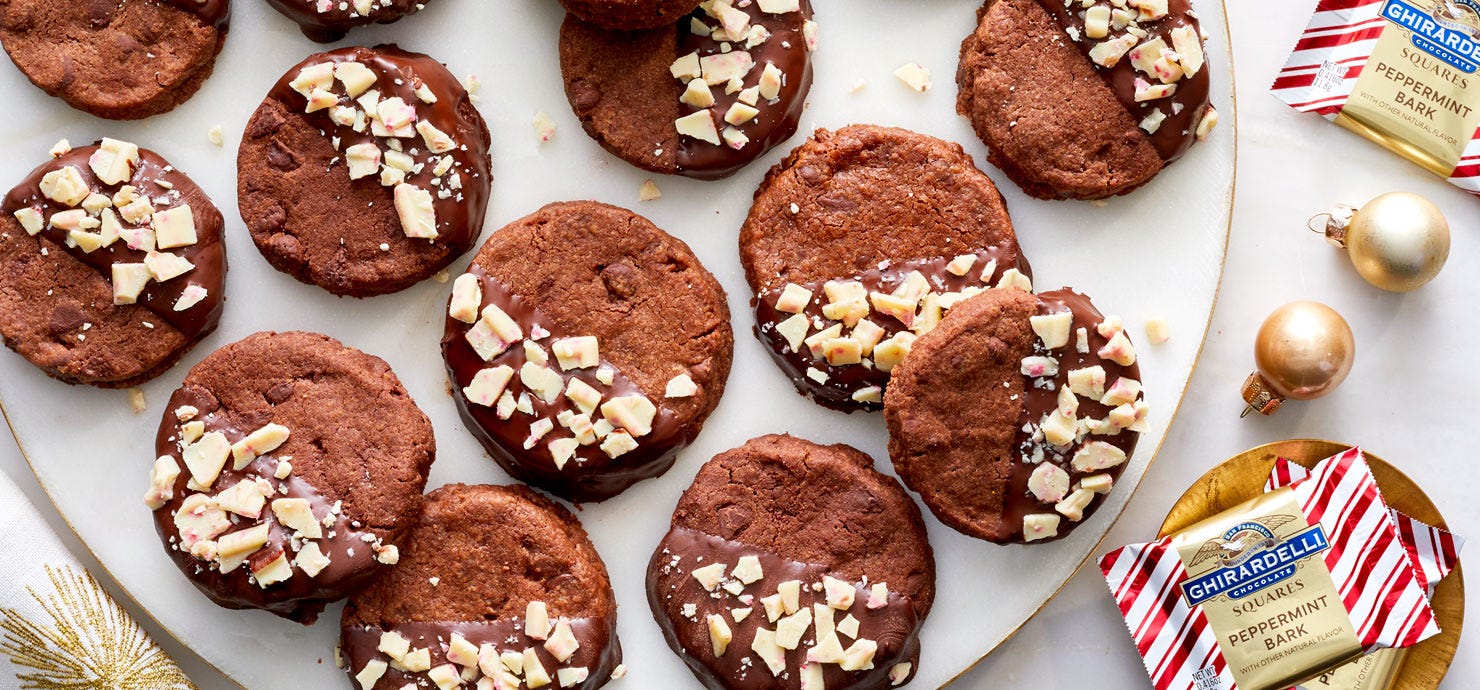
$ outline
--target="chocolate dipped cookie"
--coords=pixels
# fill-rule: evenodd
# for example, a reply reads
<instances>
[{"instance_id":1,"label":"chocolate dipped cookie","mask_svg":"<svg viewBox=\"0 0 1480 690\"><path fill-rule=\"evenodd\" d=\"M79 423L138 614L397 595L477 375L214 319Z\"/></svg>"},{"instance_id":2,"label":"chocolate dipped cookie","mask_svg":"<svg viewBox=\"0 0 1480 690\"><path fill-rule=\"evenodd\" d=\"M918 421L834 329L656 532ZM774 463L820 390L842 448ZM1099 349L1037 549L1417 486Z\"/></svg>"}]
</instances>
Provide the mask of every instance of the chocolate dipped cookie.
<instances>
[{"instance_id":1,"label":"chocolate dipped cookie","mask_svg":"<svg viewBox=\"0 0 1480 690\"><path fill-rule=\"evenodd\" d=\"M0 332L5 344L51 376L68 383L117 388L133 386L158 376L216 328L223 308L226 263L222 214L192 180L154 152L122 140L104 139L93 145L73 148L64 141L52 149L53 159L39 166L6 195L0 214Z\"/></svg>"},{"instance_id":2,"label":"chocolate dipped cookie","mask_svg":"<svg viewBox=\"0 0 1480 690\"><path fill-rule=\"evenodd\" d=\"M1135 350L1118 317L1104 317L1084 295L1065 289L1035 295L1017 290L991 289L957 304L933 331L921 336L898 367L885 398L885 416L890 435L889 452L899 476L943 523L967 535L999 543L1042 542L1066 537L1101 505L1132 456L1140 433L1147 428L1147 412Z\"/></svg>"},{"instance_id":3,"label":"chocolate dipped cookie","mask_svg":"<svg viewBox=\"0 0 1480 690\"><path fill-rule=\"evenodd\" d=\"M647 577L648 601L668 643L708 689L782 689L876 690L908 683L919 666L919 629L930 610L935 592L934 558L919 511L896 481L872 469L872 458L846 445L821 446L792 436L759 437L717 456L703 467L676 507L670 529L650 560Z\"/></svg>"},{"instance_id":4,"label":"chocolate dipped cookie","mask_svg":"<svg viewBox=\"0 0 1480 690\"><path fill-rule=\"evenodd\" d=\"M560 59L566 94L585 131L609 152L643 169L710 180L728 176L794 134L812 81L811 52L815 46L816 31L809 0L760 0L740 4L718 0L665 27L641 31L609 31L569 14L560 31Z\"/></svg>"},{"instance_id":5,"label":"chocolate dipped cookie","mask_svg":"<svg viewBox=\"0 0 1480 690\"><path fill-rule=\"evenodd\" d=\"M454 398L465 424L492 456L510 475L572 501L599 501L615 495L638 481L661 475L673 464L680 449L692 442L721 397L732 359L733 343L724 291L684 243L628 210L594 202L553 203L493 233L465 273L454 281L442 347Z\"/></svg>"},{"instance_id":6,"label":"chocolate dipped cookie","mask_svg":"<svg viewBox=\"0 0 1480 690\"><path fill-rule=\"evenodd\" d=\"M333 42L344 38L352 28L374 24L388 24L421 10L428 0L267 0L268 4L280 13L298 24L303 34L311 40L323 43Z\"/></svg>"},{"instance_id":7,"label":"chocolate dipped cookie","mask_svg":"<svg viewBox=\"0 0 1480 690\"><path fill-rule=\"evenodd\" d=\"M845 411L881 409L890 373L909 351L914 339L934 328L943 313L963 298L992 286L1012 286L1031 291L1031 272L1021 252L1004 201L996 188L959 145L901 129L855 124L836 131L820 129L766 175L739 236L740 254L753 295L757 335L800 393L825 406Z\"/></svg>"},{"instance_id":8,"label":"chocolate dipped cookie","mask_svg":"<svg viewBox=\"0 0 1480 690\"><path fill-rule=\"evenodd\" d=\"M170 111L193 95L213 71L215 59L225 43L230 13L230 0L119 0L107 2L54 2L47 0L0 0L0 43L13 62L33 84L77 109L108 119L139 119Z\"/></svg>"},{"instance_id":9,"label":"chocolate dipped cookie","mask_svg":"<svg viewBox=\"0 0 1480 690\"><path fill-rule=\"evenodd\" d=\"M977 29L962 42L958 72L958 112L968 118L988 149L988 161L1001 169L1029 195L1047 199L1098 199L1134 191L1184 154L1196 139L1204 138L1217 122L1217 113L1209 102L1209 75L1200 26L1188 0L990 0L980 9Z\"/></svg>"},{"instance_id":10,"label":"chocolate dipped cookie","mask_svg":"<svg viewBox=\"0 0 1480 690\"><path fill-rule=\"evenodd\" d=\"M605 567L574 514L524 486L472 486L452 483L428 494L421 519L409 533L398 567L350 600L341 619L341 657L356 690L395 690L407 687L526 689L546 687L592 690L625 673L616 628L617 607Z\"/></svg>"},{"instance_id":11,"label":"chocolate dipped cookie","mask_svg":"<svg viewBox=\"0 0 1480 690\"><path fill-rule=\"evenodd\" d=\"M238 155L238 197L242 217L263 257L278 270L340 296L366 297L400 291L438 272L473 246L483 227L491 183L488 129L464 88L445 67L428 56L381 45L375 48L353 47L312 55L282 77L248 122Z\"/></svg>"},{"instance_id":12,"label":"chocolate dipped cookie","mask_svg":"<svg viewBox=\"0 0 1480 690\"><path fill-rule=\"evenodd\" d=\"M421 512L423 488L436 452L432 426L384 361L316 333L258 333L216 351L194 366L167 405L156 436L156 454L145 502L154 513L158 533L175 565L204 593L223 608L259 608L306 625L314 621L325 605L358 590L399 562L399 547Z\"/></svg>"}]
</instances>

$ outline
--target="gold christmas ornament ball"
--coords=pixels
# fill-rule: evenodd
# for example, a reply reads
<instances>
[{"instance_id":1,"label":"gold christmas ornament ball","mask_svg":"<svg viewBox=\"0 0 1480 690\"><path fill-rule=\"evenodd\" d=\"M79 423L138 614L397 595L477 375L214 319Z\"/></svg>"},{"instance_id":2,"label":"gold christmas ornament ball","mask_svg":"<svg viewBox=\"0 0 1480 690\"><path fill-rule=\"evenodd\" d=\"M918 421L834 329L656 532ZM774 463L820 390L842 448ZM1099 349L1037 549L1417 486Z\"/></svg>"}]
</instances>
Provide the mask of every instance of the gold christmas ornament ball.
<instances>
[{"instance_id":1,"label":"gold christmas ornament ball","mask_svg":"<svg viewBox=\"0 0 1480 690\"><path fill-rule=\"evenodd\" d=\"M1384 290L1396 292L1406 292L1419 288L1433 279L1446 263L1450 247L1450 231L1446 220L1438 208L1422 197L1411 193L1396 192L1380 195L1361 207L1354 213L1346 230L1345 243L1350 259L1361 276L1370 283Z\"/></svg>"},{"instance_id":2,"label":"gold christmas ornament ball","mask_svg":"<svg viewBox=\"0 0 1480 690\"><path fill-rule=\"evenodd\" d=\"M1299 301L1282 306L1267 317L1256 336L1255 353L1257 372L1251 375L1244 385L1243 396L1250 409L1266 415L1274 413L1286 399L1307 400L1322 397L1341 384L1350 372L1355 356L1355 340L1349 325L1335 310L1319 302Z\"/></svg>"}]
</instances>

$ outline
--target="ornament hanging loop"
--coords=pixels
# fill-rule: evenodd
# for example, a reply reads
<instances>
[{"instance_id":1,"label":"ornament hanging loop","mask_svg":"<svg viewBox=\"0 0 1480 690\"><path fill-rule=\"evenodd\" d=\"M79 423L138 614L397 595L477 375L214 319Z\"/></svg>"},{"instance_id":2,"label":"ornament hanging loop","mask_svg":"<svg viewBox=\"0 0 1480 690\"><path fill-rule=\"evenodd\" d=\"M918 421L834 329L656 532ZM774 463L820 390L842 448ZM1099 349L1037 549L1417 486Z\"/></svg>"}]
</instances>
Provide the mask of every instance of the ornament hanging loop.
<instances>
[{"instance_id":1,"label":"ornament hanging loop","mask_svg":"<svg viewBox=\"0 0 1480 690\"><path fill-rule=\"evenodd\" d=\"M1317 214L1307 219L1307 228L1313 232L1324 236L1328 243L1338 248L1345 248L1347 231L1357 210L1354 206L1340 204L1328 211Z\"/></svg>"}]
</instances>

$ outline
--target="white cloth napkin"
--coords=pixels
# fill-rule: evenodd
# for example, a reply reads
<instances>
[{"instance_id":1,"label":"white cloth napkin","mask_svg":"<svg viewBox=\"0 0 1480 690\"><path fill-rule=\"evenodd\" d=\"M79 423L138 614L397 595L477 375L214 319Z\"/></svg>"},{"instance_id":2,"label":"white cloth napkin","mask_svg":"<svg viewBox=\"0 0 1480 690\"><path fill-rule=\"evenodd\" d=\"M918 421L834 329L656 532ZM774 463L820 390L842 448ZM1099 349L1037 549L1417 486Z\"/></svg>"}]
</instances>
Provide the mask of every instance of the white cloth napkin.
<instances>
[{"instance_id":1,"label":"white cloth napkin","mask_svg":"<svg viewBox=\"0 0 1480 690\"><path fill-rule=\"evenodd\" d=\"M58 540L29 501L6 475L0 472L0 688L35 689L66 688L108 690L196 690L178 666L98 584Z\"/></svg>"}]
</instances>

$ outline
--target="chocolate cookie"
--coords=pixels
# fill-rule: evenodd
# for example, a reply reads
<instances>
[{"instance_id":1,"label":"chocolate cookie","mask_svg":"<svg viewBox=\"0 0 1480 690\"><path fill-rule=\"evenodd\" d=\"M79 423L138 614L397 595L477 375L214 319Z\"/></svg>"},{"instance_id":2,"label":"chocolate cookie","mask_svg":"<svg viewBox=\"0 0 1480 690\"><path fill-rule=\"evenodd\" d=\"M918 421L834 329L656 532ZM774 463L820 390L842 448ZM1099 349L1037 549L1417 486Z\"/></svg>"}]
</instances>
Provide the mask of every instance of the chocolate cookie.
<instances>
[{"instance_id":1,"label":"chocolate cookie","mask_svg":"<svg viewBox=\"0 0 1480 690\"><path fill-rule=\"evenodd\" d=\"M712 180L728 176L795 133L812 79L811 52L817 39L809 0L758 0L738 6L719 0L666 27L636 32L610 32L568 14L560 32L560 59L566 94L585 131L608 151L634 165L655 172Z\"/></svg>"},{"instance_id":2,"label":"chocolate cookie","mask_svg":"<svg viewBox=\"0 0 1480 690\"><path fill-rule=\"evenodd\" d=\"M341 621L341 656L357 690L394 690L405 687L522 689L543 687L594 690L624 672L616 629L617 607L605 567L576 518L568 510L522 486L472 486L453 483L427 494L424 513L410 534L398 568L349 600Z\"/></svg>"},{"instance_id":3,"label":"chocolate cookie","mask_svg":"<svg viewBox=\"0 0 1480 690\"><path fill-rule=\"evenodd\" d=\"M154 513L157 530L175 564L207 596L226 609L258 608L308 625L326 605L363 587L399 561L399 547L422 510L422 491L436 451L432 427L385 362L322 335L300 332L258 333L209 355L193 368L168 403L156 437L156 454L145 502Z\"/></svg>"},{"instance_id":4,"label":"chocolate cookie","mask_svg":"<svg viewBox=\"0 0 1480 690\"><path fill-rule=\"evenodd\" d=\"M993 289L959 303L932 332L922 335L895 372L885 399L885 416L890 433L889 452L899 475L942 522L967 535L1000 543L1039 542L1065 537L1103 502L1133 452L1140 433L1146 429L1147 409L1133 347L1118 317L1103 317L1084 295L1066 289L1033 295L1022 291Z\"/></svg>"},{"instance_id":5,"label":"chocolate cookie","mask_svg":"<svg viewBox=\"0 0 1480 690\"><path fill-rule=\"evenodd\" d=\"M1031 288L1031 272L1019 249L1006 206L998 190L957 144L900 129L855 124L835 132L821 129L766 175L740 234L740 255L752 290L758 334L799 392L828 407L847 411L880 409L891 370L909 350L913 340L938 324L942 312L961 299L992 285Z\"/></svg>"},{"instance_id":6,"label":"chocolate cookie","mask_svg":"<svg viewBox=\"0 0 1480 690\"><path fill-rule=\"evenodd\" d=\"M692 442L721 397L732 360L733 342L724 290L685 244L629 210L594 202L553 203L495 232L453 286L442 346L454 398L465 424L510 475L572 501L599 501L615 495L638 481L661 475L673 464L680 449Z\"/></svg>"},{"instance_id":7,"label":"chocolate cookie","mask_svg":"<svg viewBox=\"0 0 1480 690\"><path fill-rule=\"evenodd\" d=\"M608 30L635 30L656 28L672 24L697 8L700 3L696 0L560 0L561 4L571 14L586 22Z\"/></svg>"},{"instance_id":8,"label":"chocolate cookie","mask_svg":"<svg viewBox=\"0 0 1480 690\"><path fill-rule=\"evenodd\" d=\"M428 0L267 0L268 4L280 13L297 23L305 36L311 40L324 43L333 42L344 38L351 29L376 23L388 24L421 10Z\"/></svg>"},{"instance_id":9,"label":"chocolate cookie","mask_svg":"<svg viewBox=\"0 0 1480 690\"><path fill-rule=\"evenodd\" d=\"M958 112L967 117L988 148L988 159L1030 195L1047 199L1098 199L1129 192L1146 183L1212 129L1218 117L1209 102L1209 78L1200 26L1187 0L1150 0L1131 6L1109 0L1088 0L1069 7L1060 0L989 0L979 12L979 26L962 44L958 73Z\"/></svg>"},{"instance_id":10,"label":"chocolate cookie","mask_svg":"<svg viewBox=\"0 0 1480 690\"><path fill-rule=\"evenodd\" d=\"M38 167L7 195L0 216L0 333L6 345L55 378L70 383L115 388L134 386L161 374L216 327L222 310L226 263L222 214L194 182L154 152L120 140L104 139L97 144L73 149L64 141L52 150L54 159Z\"/></svg>"},{"instance_id":11,"label":"chocolate cookie","mask_svg":"<svg viewBox=\"0 0 1480 690\"><path fill-rule=\"evenodd\" d=\"M896 481L873 470L871 457L845 445L821 446L792 436L761 436L706 463L678 503L670 529L653 555L647 574L648 601L668 642L707 688L873 690L902 685L914 676L920 654L918 632L934 601L935 561L919 511Z\"/></svg>"},{"instance_id":12,"label":"chocolate cookie","mask_svg":"<svg viewBox=\"0 0 1480 690\"><path fill-rule=\"evenodd\" d=\"M259 250L275 268L338 295L361 297L397 292L438 272L471 247L482 230L490 189L489 132L466 91L446 68L428 56L387 46L373 48L353 47L312 55L281 78L247 124L238 159L238 191L241 213Z\"/></svg>"},{"instance_id":13,"label":"chocolate cookie","mask_svg":"<svg viewBox=\"0 0 1480 690\"><path fill-rule=\"evenodd\" d=\"M139 119L171 110L192 96L211 73L226 38L231 0L136 0L55 2L47 0L4 0L0 2L0 42L11 59L33 84L77 109L108 119Z\"/></svg>"}]
</instances>

